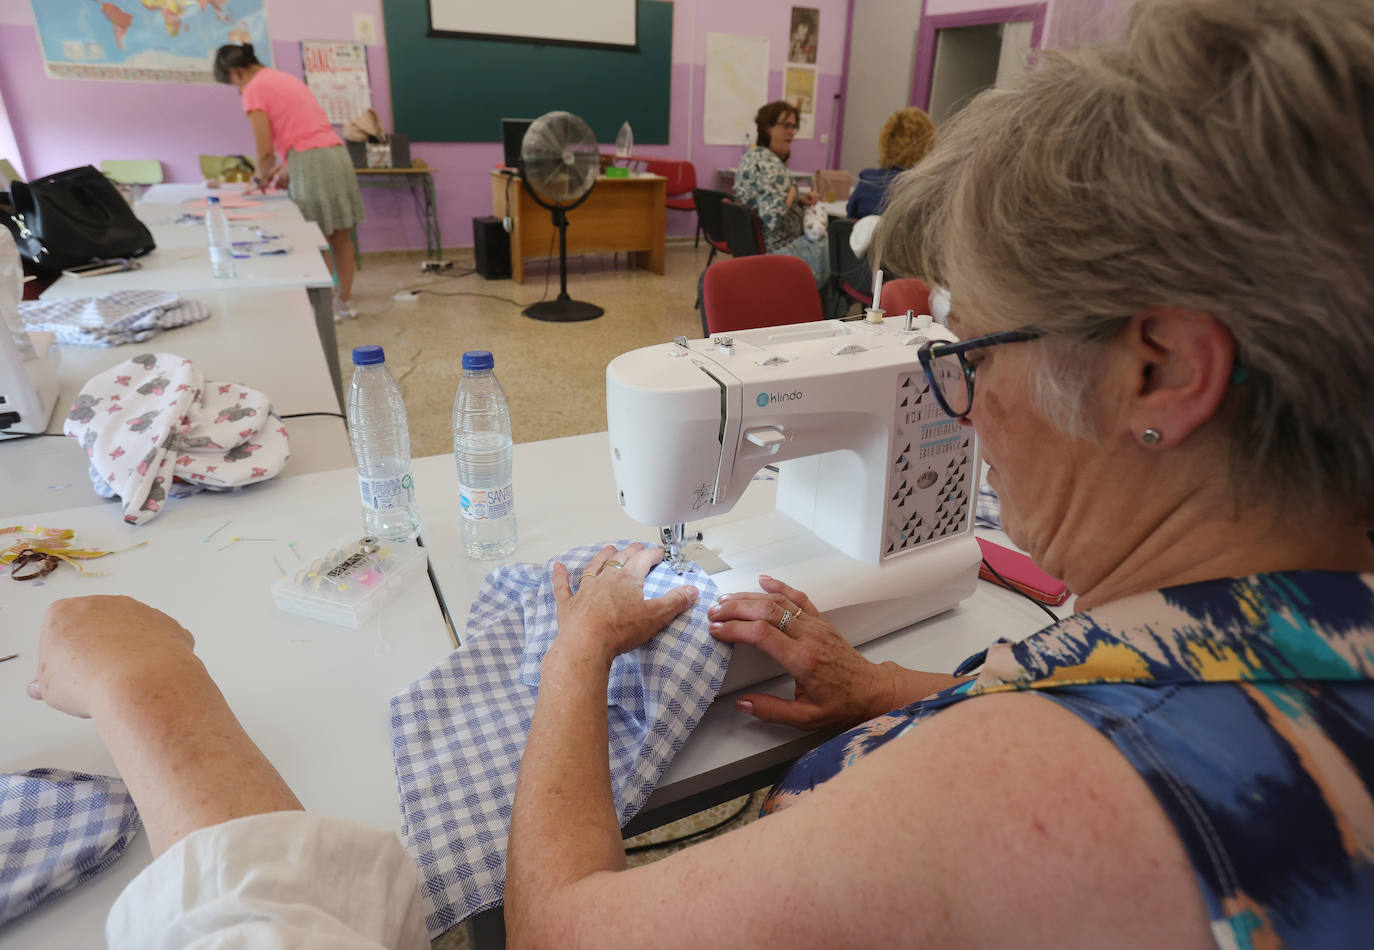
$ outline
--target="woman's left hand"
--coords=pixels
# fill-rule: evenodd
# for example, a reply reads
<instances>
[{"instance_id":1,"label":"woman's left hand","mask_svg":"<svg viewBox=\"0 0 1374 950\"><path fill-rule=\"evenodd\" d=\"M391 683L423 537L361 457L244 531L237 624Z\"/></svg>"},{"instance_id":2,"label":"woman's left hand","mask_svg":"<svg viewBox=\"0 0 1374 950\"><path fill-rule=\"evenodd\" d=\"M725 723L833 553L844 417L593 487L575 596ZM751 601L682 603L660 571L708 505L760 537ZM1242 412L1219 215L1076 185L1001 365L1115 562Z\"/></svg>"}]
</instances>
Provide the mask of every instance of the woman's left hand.
<instances>
[{"instance_id":1,"label":"woman's left hand","mask_svg":"<svg viewBox=\"0 0 1374 950\"><path fill-rule=\"evenodd\" d=\"M635 543L618 552L612 544L605 546L583 571L574 594L567 569L562 563L554 564L553 587L558 619L558 633L555 646L565 645L589 649L608 664L616 656L640 646L695 602L699 592L693 586L683 585L656 599L644 600L643 585L646 574L665 556L663 548L646 549L643 544Z\"/></svg>"},{"instance_id":2,"label":"woman's left hand","mask_svg":"<svg viewBox=\"0 0 1374 950\"><path fill-rule=\"evenodd\" d=\"M800 195L800 200L802 204L809 207L818 203L820 197L814 192L807 192Z\"/></svg>"}]
</instances>

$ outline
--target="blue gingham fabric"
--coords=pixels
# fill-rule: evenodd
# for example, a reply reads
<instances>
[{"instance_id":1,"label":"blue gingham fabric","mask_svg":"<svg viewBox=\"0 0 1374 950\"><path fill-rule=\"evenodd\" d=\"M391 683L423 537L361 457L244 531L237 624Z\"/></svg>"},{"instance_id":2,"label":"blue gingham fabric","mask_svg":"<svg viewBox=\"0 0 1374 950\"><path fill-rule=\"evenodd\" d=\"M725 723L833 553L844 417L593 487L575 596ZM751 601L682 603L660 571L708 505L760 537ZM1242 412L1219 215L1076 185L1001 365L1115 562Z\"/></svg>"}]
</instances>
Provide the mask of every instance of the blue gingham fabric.
<instances>
[{"instance_id":1,"label":"blue gingham fabric","mask_svg":"<svg viewBox=\"0 0 1374 950\"><path fill-rule=\"evenodd\" d=\"M402 837L422 873L427 927L433 938L472 915L503 903L506 847L517 773L537 700L539 663L557 634L551 571L555 562L565 563L574 582L603 545L586 545L540 565L516 564L501 566L486 577L467 619L462 646L390 702L393 752L402 816ZM715 600L716 586L702 570L679 575L661 563L645 578L645 598L661 596L674 587L691 583L701 591L696 603L642 647L613 661L608 687L609 761L615 806L622 825L636 814L717 694L728 666L730 647L709 636L706 610Z\"/></svg>"},{"instance_id":2,"label":"blue gingham fabric","mask_svg":"<svg viewBox=\"0 0 1374 950\"><path fill-rule=\"evenodd\" d=\"M0 925L73 888L109 867L122 855L142 824L124 782L116 778L52 769L37 769L20 773L0 775Z\"/></svg>"},{"instance_id":3,"label":"blue gingham fabric","mask_svg":"<svg viewBox=\"0 0 1374 950\"><path fill-rule=\"evenodd\" d=\"M975 507L975 524L979 527L1002 529L1002 524L1000 514L1000 500L996 492L984 483L980 487Z\"/></svg>"},{"instance_id":4,"label":"blue gingham fabric","mask_svg":"<svg viewBox=\"0 0 1374 950\"><path fill-rule=\"evenodd\" d=\"M211 315L205 304L166 291L148 290L126 290L95 297L28 302L20 304L20 315L28 330L53 331L59 343L108 347L146 340L162 331L205 320Z\"/></svg>"}]
</instances>

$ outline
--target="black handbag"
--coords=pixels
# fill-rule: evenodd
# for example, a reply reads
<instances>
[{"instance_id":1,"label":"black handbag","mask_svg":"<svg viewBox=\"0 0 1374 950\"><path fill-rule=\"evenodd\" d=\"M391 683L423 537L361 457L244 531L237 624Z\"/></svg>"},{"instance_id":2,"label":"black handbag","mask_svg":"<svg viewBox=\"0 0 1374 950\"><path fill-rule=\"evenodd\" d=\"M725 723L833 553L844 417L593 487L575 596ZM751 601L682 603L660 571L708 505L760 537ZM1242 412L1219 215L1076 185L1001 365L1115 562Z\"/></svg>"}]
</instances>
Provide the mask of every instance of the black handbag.
<instances>
[{"instance_id":1,"label":"black handbag","mask_svg":"<svg viewBox=\"0 0 1374 950\"><path fill-rule=\"evenodd\" d=\"M153 237L114 186L101 172L88 165L53 174L27 183L16 180L10 183L10 194L13 210L6 217L20 255L34 272L55 274L66 268L102 259L138 257L156 248Z\"/></svg>"}]
</instances>

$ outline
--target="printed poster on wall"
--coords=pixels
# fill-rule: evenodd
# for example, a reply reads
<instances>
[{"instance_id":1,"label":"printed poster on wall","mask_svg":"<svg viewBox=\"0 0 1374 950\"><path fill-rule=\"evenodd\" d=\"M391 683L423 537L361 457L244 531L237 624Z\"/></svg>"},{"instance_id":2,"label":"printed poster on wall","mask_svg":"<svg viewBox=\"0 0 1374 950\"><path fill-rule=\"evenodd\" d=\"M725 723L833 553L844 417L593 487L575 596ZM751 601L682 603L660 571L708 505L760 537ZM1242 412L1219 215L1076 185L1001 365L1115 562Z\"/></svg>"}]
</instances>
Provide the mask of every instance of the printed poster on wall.
<instances>
[{"instance_id":1,"label":"printed poster on wall","mask_svg":"<svg viewBox=\"0 0 1374 950\"><path fill-rule=\"evenodd\" d=\"M787 65L784 75L784 84L783 99L797 108L800 115L796 139L811 139L814 134L817 75L816 68L808 66Z\"/></svg>"},{"instance_id":2,"label":"printed poster on wall","mask_svg":"<svg viewBox=\"0 0 1374 950\"><path fill-rule=\"evenodd\" d=\"M788 63L815 65L817 61L817 44L819 21L819 8L793 7L791 11L789 30L789 44Z\"/></svg>"},{"instance_id":3,"label":"printed poster on wall","mask_svg":"<svg viewBox=\"0 0 1374 950\"><path fill-rule=\"evenodd\" d=\"M707 145L751 145L755 134L754 116L759 107L768 101L768 87L770 40L766 37L708 33L706 39L706 67L703 136Z\"/></svg>"},{"instance_id":4,"label":"printed poster on wall","mask_svg":"<svg viewBox=\"0 0 1374 950\"><path fill-rule=\"evenodd\" d=\"M365 46L360 43L313 41L303 41L301 45L305 80L332 124L341 125L345 124L371 107L370 90Z\"/></svg>"},{"instance_id":5,"label":"printed poster on wall","mask_svg":"<svg viewBox=\"0 0 1374 950\"><path fill-rule=\"evenodd\" d=\"M46 72L49 77L154 82L213 82L212 65L216 49L227 43L252 42L256 56L265 65L273 65L266 21L265 0L31 0Z\"/></svg>"}]
</instances>

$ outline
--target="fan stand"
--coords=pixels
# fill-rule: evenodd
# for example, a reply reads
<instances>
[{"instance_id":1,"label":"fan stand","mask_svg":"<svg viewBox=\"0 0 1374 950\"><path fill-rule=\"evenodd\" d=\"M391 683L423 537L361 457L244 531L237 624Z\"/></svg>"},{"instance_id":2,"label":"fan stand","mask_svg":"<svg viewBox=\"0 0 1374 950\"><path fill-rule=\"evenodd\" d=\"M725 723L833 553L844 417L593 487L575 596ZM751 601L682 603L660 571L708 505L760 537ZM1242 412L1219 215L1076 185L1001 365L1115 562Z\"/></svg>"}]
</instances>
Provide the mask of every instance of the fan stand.
<instances>
[{"instance_id":1,"label":"fan stand","mask_svg":"<svg viewBox=\"0 0 1374 950\"><path fill-rule=\"evenodd\" d=\"M552 212L553 223L559 232L560 293L555 300L535 303L524 309L524 315L533 319L550 322L575 322L596 319L604 314L604 309L592 304L571 299L567 292L567 262L566 235L568 224L567 211L580 205L591 194L591 189L570 204L562 205L545 202L529 185L522 167L521 174L526 191L536 203Z\"/></svg>"}]
</instances>

